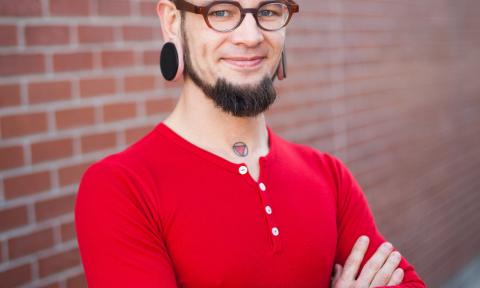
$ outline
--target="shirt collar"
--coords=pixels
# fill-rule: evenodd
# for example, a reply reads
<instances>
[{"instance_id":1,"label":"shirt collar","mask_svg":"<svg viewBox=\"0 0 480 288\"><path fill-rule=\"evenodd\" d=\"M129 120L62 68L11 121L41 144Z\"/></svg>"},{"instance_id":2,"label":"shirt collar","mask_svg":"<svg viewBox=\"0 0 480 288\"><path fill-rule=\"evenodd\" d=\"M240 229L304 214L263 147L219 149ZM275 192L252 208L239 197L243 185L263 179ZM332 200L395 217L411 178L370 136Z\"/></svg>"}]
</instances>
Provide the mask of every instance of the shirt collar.
<instances>
[{"instance_id":1,"label":"shirt collar","mask_svg":"<svg viewBox=\"0 0 480 288\"><path fill-rule=\"evenodd\" d=\"M212 162L217 165L234 173L239 173L240 166L246 166L246 163L235 163L228 160L202 148L190 142L178 134L163 122L160 122L155 128L155 130L165 136L170 140L174 142L183 148L207 160ZM269 152L264 156L259 157L259 163L261 167L270 163L276 157L277 143L278 145L277 137L268 125L266 125L270 147L269 148Z\"/></svg>"}]
</instances>

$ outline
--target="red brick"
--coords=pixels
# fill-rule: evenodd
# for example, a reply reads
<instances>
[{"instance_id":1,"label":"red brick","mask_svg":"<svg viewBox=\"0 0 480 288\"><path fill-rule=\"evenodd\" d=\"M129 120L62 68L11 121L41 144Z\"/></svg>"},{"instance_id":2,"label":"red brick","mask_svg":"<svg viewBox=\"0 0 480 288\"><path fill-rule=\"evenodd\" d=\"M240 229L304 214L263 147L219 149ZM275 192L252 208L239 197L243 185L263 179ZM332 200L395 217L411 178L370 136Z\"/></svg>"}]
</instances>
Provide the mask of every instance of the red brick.
<instances>
[{"instance_id":1,"label":"red brick","mask_svg":"<svg viewBox=\"0 0 480 288\"><path fill-rule=\"evenodd\" d=\"M81 138L81 152L86 153L115 147L117 145L116 140L116 132L108 132L106 133L99 133L83 136Z\"/></svg>"},{"instance_id":2,"label":"red brick","mask_svg":"<svg viewBox=\"0 0 480 288\"><path fill-rule=\"evenodd\" d=\"M19 266L5 270L0 273L0 282L2 285L2 287L16 287L20 285L28 283L32 280L32 272L30 264L24 264Z\"/></svg>"},{"instance_id":3,"label":"red brick","mask_svg":"<svg viewBox=\"0 0 480 288\"><path fill-rule=\"evenodd\" d=\"M134 118L136 115L136 103L116 103L114 104L108 104L103 107L103 118L104 122L109 122L127 119L130 118Z\"/></svg>"},{"instance_id":4,"label":"red brick","mask_svg":"<svg viewBox=\"0 0 480 288\"><path fill-rule=\"evenodd\" d=\"M44 45L51 45L68 44L70 40L69 26L47 25L36 26L31 26L26 26L25 31L25 40L27 46Z\"/></svg>"},{"instance_id":5,"label":"red brick","mask_svg":"<svg viewBox=\"0 0 480 288\"><path fill-rule=\"evenodd\" d=\"M154 32L153 27L149 26L124 26L122 29L122 33L124 41L148 41L153 39Z\"/></svg>"},{"instance_id":6,"label":"red brick","mask_svg":"<svg viewBox=\"0 0 480 288\"><path fill-rule=\"evenodd\" d=\"M50 189L51 187L50 173L47 171L41 171L43 172L38 172L8 177L4 179L5 195L5 199L11 199L46 191Z\"/></svg>"},{"instance_id":7,"label":"red brick","mask_svg":"<svg viewBox=\"0 0 480 288\"><path fill-rule=\"evenodd\" d=\"M104 78L84 79L80 80L80 93L81 97L89 97L93 96L113 94L116 92L116 88L115 79L110 77Z\"/></svg>"},{"instance_id":8,"label":"red brick","mask_svg":"<svg viewBox=\"0 0 480 288\"><path fill-rule=\"evenodd\" d=\"M42 141L31 144L31 148L32 162L34 164L42 162L55 160L69 157L73 155L73 140L70 138L62 138L64 139L59 139Z\"/></svg>"},{"instance_id":9,"label":"red brick","mask_svg":"<svg viewBox=\"0 0 480 288\"><path fill-rule=\"evenodd\" d=\"M40 0L17 0L13 1L9 0L0 0L0 16L40 16L42 13Z\"/></svg>"},{"instance_id":10,"label":"red brick","mask_svg":"<svg viewBox=\"0 0 480 288\"><path fill-rule=\"evenodd\" d=\"M125 132L126 140L128 146L141 138L151 131L155 126L156 125L147 125L145 126L127 129Z\"/></svg>"},{"instance_id":11,"label":"red brick","mask_svg":"<svg viewBox=\"0 0 480 288\"><path fill-rule=\"evenodd\" d=\"M29 74L40 73L45 72L44 56L40 54L12 54L8 55L0 55L0 76L9 76L23 74Z\"/></svg>"},{"instance_id":12,"label":"red brick","mask_svg":"<svg viewBox=\"0 0 480 288\"><path fill-rule=\"evenodd\" d=\"M66 283L66 287L69 288L82 288L87 287L87 283L84 274L82 274L80 275L74 276L70 278L67 279Z\"/></svg>"},{"instance_id":13,"label":"red brick","mask_svg":"<svg viewBox=\"0 0 480 288\"><path fill-rule=\"evenodd\" d=\"M76 248L67 251L61 252L51 256L42 258L38 260L39 270L40 277L44 277L76 266L81 264L81 261L78 249Z\"/></svg>"},{"instance_id":14,"label":"red brick","mask_svg":"<svg viewBox=\"0 0 480 288\"><path fill-rule=\"evenodd\" d=\"M0 223L0 231L4 231L20 227L24 225L28 224L28 217L27 210L26 206L16 206L18 207L13 207L0 210L0 219L4 219Z\"/></svg>"},{"instance_id":15,"label":"red brick","mask_svg":"<svg viewBox=\"0 0 480 288\"><path fill-rule=\"evenodd\" d=\"M67 100L71 98L71 85L70 81L56 81L50 82L43 82L29 83L28 88L28 95L29 103L33 104L49 102Z\"/></svg>"},{"instance_id":16,"label":"red brick","mask_svg":"<svg viewBox=\"0 0 480 288\"><path fill-rule=\"evenodd\" d=\"M47 117L46 113L42 112L37 112L35 113L21 114L6 116L0 118L0 125L1 135L4 139L44 132L46 132L48 128L47 125Z\"/></svg>"},{"instance_id":17,"label":"red brick","mask_svg":"<svg viewBox=\"0 0 480 288\"><path fill-rule=\"evenodd\" d=\"M140 12L142 16L144 16L157 17L156 8L156 2L154 1L143 1L139 3L140 5Z\"/></svg>"},{"instance_id":18,"label":"red brick","mask_svg":"<svg viewBox=\"0 0 480 288\"><path fill-rule=\"evenodd\" d=\"M0 25L0 46L13 46L17 45L18 41L17 36L17 30L16 26L12 25Z\"/></svg>"},{"instance_id":19,"label":"red brick","mask_svg":"<svg viewBox=\"0 0 480 288\"><path fill-rule=\"evenodd\" d=\"M105 68L132 66L134 63L134 55L132 51L105 51L101 53L101 57L102 67Z\"/></svg>"},{"instance_id":20,"label":"red brick","mask_svg":"<svg viewBox=\"0 0 480 288\"><path fill-rule=\"evenodd\" d=\"M24 161L23 152L22 146L7 146L5 147L1 147L0 150L0 170L2 170L14 168L19 167L24 165Z\"/></svg>"},{"instance_id":21,"label":"red brick","mask_svg":"<svg viewBox=\"0 0 480 288\"><path fill-rule=\"evenodd\" d=\"M65 167L59 169L59 182L60 186L64 186L78 183L86 169L93 163L91 161L85 163L77 164Z\"/></svg>"},{"instance_id":22,"label":"red brick","mask_svg":"<svg viewBox=\"0 0 480 288\"><path fill-rule=\"evenodd\" d=\"M60 228L61 230L61 238L63 242L69 241L75 239L76 237L76 233L75 224L72 220L72 222L62 224Z\"/></svg>"},{"instance_id":23,"label":"red brick","mask_svg":"<svg viewBox=\"0 0 480 288\"><path fill-rule=\"evenodd\" d=\"M65 195L58 197L54 198L40 201L35 204L35 218L37 222L38 222L53 218L60 216L64 214L73 212L75 200L76 195Z\"/></svg>"},{"instance_id":24,"label":"red brick","mask_svg":"<svg viewBox=\"0 0 480 288\"><path fill-rule=\"evenodd\" d=\"M76 1L68 0L50 0L49 6L51 15L60 16L86 16L90 14L90 9L89 0L74 0Z\"/></svg>"},{"instance_id":25,"label":"red brick","mask_svg":"<svg viewBox=\"0 0 480 288\"><path fill-rule=\"evenodd\" d=\"M59 282L53 282L55 283L51 283L38 287L41 288L59 288L61 287Z\"/></svg>"},{"instance_id":26,"label":"red brick","mask_svg":"<svg viewBox=\"0 0 480 288\"><path fill-rule=\"evenodd\" d=\"M159 65L160 54L160 50L159 49L155 49L157 50L145 51L143 53L143 64L146 65Z\"/></svg>"},{"instance_id":27,"label":"red brick","mask_svg":"<svg viewBox=\"0 0 480 288\"><path fill-rule=\"evenodd\" d=\"M98 0L97 3L98 10L98 14L104 16L126 16L130 14L130 1L124 0Z\"/></svg>"},{"instance_id":28,"label":"red brick","mask_svg":"<svg viewBox=\"0 0 480 288\"><path fill-rule=\"evenodd\" d=\"M21 104L20 92L20 88L18 84L6 84L4 85L0 85L0 108L11 106L16 106Z\"/></svg>"},{"instance_id":29,"label":"red brick","mask_svg":"<svg viewBox=\"0 0 480 288\"><path fill-rule=\"evenodd\" d=\"M55 112L55 117L56 125L57 129L61 129L61 130L65 129L85 126L94 124L95 122L94 107L83 107L81 108L74 108L61 110Z\"/></svg>"},{"instance_id":30,"label":"red brick","mask_svg":"<svg viewBox=\"0 0 480 288\"><path fill-rule=\"evenodd\" d=\"M50 228L46 229L40 230L28 234L12 238L8 240L9 254L10 258L12 259L31 254L52 247L54 243L54 239L53 230Z\"/></svg>"},{"instance_id":31,"label":"red brick","mask_svg":"<svg viewBox=\"0 0 480 288\"><path fill-rule=\"evenodd\" d=\"M78 26L78 38L80 43L91 43L112 42L114 39L114 31L113 27L105 26Z\"/></svg>"},{"instance_id":32,"label":"red brick","mask_svg":"<svg viewBox=\"0 0 480 288\"><path fill-rule=\"evenodd\" d=\"M125 89L126 92L133 92L138 91L153 90L155 87L155 77L151 75L144 75L140 76L133 76L125 77L124 81Z\"/></svg>"},{"instance_id":33,"label":"red brick","mask_svg":"<svg viewBox=\"0 0 480 288\"><path fill-rule=\"evenodd\" d=\"M86 52L75 52L73 53L69 53L55 54L53 57L54 70L58 72L69 71L84 70L88 70L93 68L93 57L92 53Z\"/></svg>"},{"instance_id":34,"label":"red brick","mask_svg":"<svg viewBox=\"0 0 480 288\"><path fill-rule=\"evenodd\" d=\"M175 103L173 99L171 98L166 98L162 99L148 100L146 103L146 111L147 115L157 114L165 112L167 112L173 109Z\"/></svg>"}]
</instances>

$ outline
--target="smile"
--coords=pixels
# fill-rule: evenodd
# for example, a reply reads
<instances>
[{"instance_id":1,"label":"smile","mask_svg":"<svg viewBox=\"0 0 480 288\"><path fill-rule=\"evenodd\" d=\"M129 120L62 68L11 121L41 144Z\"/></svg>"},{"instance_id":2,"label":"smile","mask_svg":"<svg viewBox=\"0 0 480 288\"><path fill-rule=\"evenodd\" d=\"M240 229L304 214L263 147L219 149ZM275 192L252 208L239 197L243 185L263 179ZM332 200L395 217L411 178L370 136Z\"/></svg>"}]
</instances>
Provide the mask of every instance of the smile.
<instances>
[{"instance_id":1,"label":"smile","mask_svg":"<svg viewBox=\"0 0 480 288\"><path fill-rule=\"evenodd\" d=\"M222 58L223 61L234 68L234 69L249 70L254 70L259 68L263 62L264 58L266 57L257 56L253 57L240 57Z\"/></svg>"}]
</instances>

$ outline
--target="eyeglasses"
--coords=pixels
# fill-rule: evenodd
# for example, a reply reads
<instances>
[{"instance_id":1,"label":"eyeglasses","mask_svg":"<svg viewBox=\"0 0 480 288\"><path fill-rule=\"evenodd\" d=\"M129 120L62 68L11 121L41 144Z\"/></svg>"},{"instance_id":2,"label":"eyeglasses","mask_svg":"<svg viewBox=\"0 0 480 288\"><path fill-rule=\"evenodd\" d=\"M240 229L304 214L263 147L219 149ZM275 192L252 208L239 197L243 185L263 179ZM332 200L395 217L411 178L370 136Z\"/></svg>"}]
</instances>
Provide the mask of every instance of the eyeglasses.
<instances>
[{"instance_id":1,"label":"eyeglasses","mask_svg":"<svg viewBox=\"0 0 480 288\"><path fill-rule=\"evenodd\" d=\"M268 31L275 31L280 29L287 25L293 14L299 11L299 6L292 0L278 0L264 1L259 4L258 8L242 8L239 2L229 1L216 1L212 2L206 6L197 6L183 0L174 0L177 9L203 15L205 21L208 27L219 32L228 32L233 30L240 26L247 13L252 13L258 26L262 29Z\"/></svg>"}]
</instances>

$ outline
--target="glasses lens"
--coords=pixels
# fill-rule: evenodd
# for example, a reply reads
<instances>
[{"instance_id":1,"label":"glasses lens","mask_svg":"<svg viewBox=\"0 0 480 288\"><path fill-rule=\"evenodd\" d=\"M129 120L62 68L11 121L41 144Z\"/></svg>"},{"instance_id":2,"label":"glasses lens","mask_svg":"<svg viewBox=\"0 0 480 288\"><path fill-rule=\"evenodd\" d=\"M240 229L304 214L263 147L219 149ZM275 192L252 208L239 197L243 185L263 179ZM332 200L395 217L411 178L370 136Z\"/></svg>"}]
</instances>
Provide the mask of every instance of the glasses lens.
<instances>
[{"instance_id":1,"label":"glasses lens","mask_svg":"<svg viewBox=\"0 0 480 288\"><path fill-rule=\"evenodd\" d=\"M215 30L222 31L228 31L236 27L239 22L241 18L241 13L240 8L236 6L228 3L221 3L212 6L208 12L208 20L210 24Z\"/></svg>"},{"instance_id":2,"label":"glasses lens","mask_svg":"<svg viewBox=\"0 0 480 288\"><path fill-rule=\"evenodd\" d=\"M288 19L289 15L289 11L287 6L282 3L270 3L260 7L257 16L260 26L265 29L270 30L276 30L282 28L285 24Z\"/></svg>"}]
</instances>

